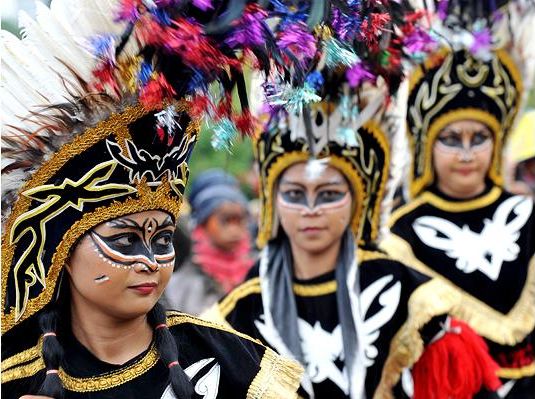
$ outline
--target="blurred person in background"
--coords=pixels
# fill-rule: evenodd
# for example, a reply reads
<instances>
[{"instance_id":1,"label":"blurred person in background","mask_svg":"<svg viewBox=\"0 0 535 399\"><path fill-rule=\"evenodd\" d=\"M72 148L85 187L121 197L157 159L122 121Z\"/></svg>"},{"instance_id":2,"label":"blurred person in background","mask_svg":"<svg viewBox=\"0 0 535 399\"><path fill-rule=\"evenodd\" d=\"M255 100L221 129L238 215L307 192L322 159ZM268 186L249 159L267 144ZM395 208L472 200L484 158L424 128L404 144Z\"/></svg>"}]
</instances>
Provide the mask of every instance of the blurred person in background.
<instances>
[{"instance_id":1,"label":"blurred person in background","mask_svg":"<svg viewBox=\"0 0 535 399\"><path fill-rule=\"evenodd\" d=\"M508 185L508 189L515 194L529 195L535 198L535 109L531 109L524 114L515 130L511 134L508 152L508 165L510 181Z\"/></svg>"},{"instance_id":2,"label":"blurred person in background","mask_svg":"<svg viewBox=\"0 0 535 399\"><path fill-rule=\"evenodd\" d=\"M240 190L237 180L220 169L213 169L202 173L193 183L189 197L191 209L191 218L190 223L193 227L191 234L192 245L190 258L177 268L170 281L165 294L166 299L172 308L178 308L186 312L197 314L213 304L243 280L253 263L249 225L249 217L247 199Z\"/></svg>"}]
</instances>

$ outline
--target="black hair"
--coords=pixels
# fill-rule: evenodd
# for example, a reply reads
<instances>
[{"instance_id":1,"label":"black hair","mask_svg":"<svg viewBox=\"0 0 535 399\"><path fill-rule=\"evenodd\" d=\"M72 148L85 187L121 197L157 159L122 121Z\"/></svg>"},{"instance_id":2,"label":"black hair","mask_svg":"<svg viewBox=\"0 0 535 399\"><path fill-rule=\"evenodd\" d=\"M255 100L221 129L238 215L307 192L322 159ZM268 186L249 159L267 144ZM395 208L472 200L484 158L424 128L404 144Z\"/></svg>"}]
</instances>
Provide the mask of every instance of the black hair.
<instances>
[{"instance_id":1,"label":"black hair","mask_svg":"<svg viewBox=\"0 0 535 399\"><path fill-rule=\"evenodd\" d=\"M66 329L70 328L69 281L63 278L60 284L60 294L54 304L50 305L39 314L39 325L43 335L42 356L46 370L45 379L37 391L37 394L51 397L55 399L63 399L65 391L58 372L63 363L64 355L64 350L60 340ZM157 303L148 314L148 322L154 330L155 345L161 360L168 367L170 383L175 395L179 399L190 399L193 394L193 385L179 363L179 355L178 346L173 336L167 327L165 309L161 304Z\"/></svg>"},{"instance_id":2,"label":"black hair","mask_svg":"<svg viewBox=\"0 0 535 399\"><path fill-rule=\"evenodd\" d=\"M64 350L57 336L57 332L60 319L60 313L56 305L53 306L43 311L39 318L39 324L43 334L42 355L46 370L45 378L38 391L38 395L48 396L56 399L60 399L64 397L64 389L59 376L58 372L64 356Z\"/></svg>"},{"instance_id":3,"label":"black hair","mask_svg":"<svg viewBox=\"0 0 535 399\"><path fill-rule=\"evenodd\" d=\"M166 313L164 307L158 302L149 313L148 318L149 323L154 329L155 344L162 362L168 367L171 386L178 399L190 399L193 395L193 385L179 363L179 356L178 345L167 326Z\"/></svg>"}]
</instances>

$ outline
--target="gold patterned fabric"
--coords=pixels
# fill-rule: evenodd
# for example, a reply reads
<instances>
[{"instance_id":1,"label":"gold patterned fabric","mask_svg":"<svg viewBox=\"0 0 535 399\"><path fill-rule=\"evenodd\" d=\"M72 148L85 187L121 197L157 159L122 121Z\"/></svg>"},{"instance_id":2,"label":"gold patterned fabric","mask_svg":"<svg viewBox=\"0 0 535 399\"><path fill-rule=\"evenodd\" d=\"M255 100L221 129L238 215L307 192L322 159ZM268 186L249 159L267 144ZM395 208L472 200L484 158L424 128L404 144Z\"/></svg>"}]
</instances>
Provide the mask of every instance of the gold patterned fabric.
<instances>
[{"instance_id":1,"label":"gold patterned fabric","mask_svg":"<svg viewBox=\"0 0 535 399\"><path fill-rule=\"evenodd\" d=\"M296 398L302 369L297 363L281 357L252 338L228 328L181 313L172 311L168 315L168 327L182 349L179 360L198 392L202 388L204 394L210 397L258 399ZM88 398L99 397L137 397L151 399L160 399L169 387L167 367L161 360L154 343L144 352L122 365L114 365L101 362L88 351L70 334L63 333L64 345L71 353L58 373L66 392L66 397ZM16 398L26 393L32 384L44 378L45 366L41 355L42 343L40 339L36 345L4 359L1 366L2 394L7 398Z\"/></svg>"},{"instance_id":2,"label":"gold patterned fabric","mask_svg":"<svg viewBox=\"0 0 535 399\"><path fill-rule=\"evenodd\" d=\"M496 184L502 184L502 157L503 147L518 111L523 91L523 85L520 73L512 58L502 49L493 53L490 61L483 61L475 58L466 50L452 52L447 49L442 49L431 56L412 73L410 80L407 113L407 130L413 159L410 171L410 194L415 197L434 182L432 159L432 148L438 134L449 124L456 121L467 119L478 121L486 125L494 135L494 149L492 162L487 176Z\"/></svg>"}]
</instances>

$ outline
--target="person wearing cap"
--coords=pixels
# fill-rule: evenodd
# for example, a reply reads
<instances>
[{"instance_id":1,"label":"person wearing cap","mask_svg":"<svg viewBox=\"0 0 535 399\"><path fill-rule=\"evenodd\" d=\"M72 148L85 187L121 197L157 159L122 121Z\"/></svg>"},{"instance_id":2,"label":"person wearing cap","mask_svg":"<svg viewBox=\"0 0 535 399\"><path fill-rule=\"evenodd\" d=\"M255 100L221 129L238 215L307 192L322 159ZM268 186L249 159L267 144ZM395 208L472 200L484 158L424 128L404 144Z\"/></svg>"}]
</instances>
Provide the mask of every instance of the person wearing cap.
<instances>
[{"instance_id":1,"label":"person wearing cap","mask_svg":"<svg viewBox=\"0 0 535 399\"><path fill-rule=\"evenodd\" d=\"M213 169L200 174L192 184L189 199L191 207L190 223L194 226L191 234L193 243L191 257L174 272L165 293L165 297L172 308L176 308L192 314L199 314L217 301L243 280L253 263L248 222L247 200L240 190L237 180L232 176L219 169Z\"/></svg>"}]
</instances>

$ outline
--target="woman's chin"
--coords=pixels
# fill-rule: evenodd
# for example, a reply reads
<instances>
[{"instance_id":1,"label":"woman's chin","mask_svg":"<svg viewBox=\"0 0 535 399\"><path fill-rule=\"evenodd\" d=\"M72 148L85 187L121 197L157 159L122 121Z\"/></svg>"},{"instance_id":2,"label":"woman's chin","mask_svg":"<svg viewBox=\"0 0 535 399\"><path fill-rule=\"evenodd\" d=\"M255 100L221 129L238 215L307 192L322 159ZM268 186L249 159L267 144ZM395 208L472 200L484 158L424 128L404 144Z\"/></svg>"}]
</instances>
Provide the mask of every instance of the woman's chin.
<instances>
[{"instance_id":1,"label":"woman's chin","mask_svg":"<svg viewBox=\"0 0 535 399\"><path fill-rule=\"evenodd\" d=\"M319 255L323 253L329 249L332 244L333 243L326 242L323 240L305 240L299 244L300 248L311 255Z\"/></svg>"}]
</instances>

